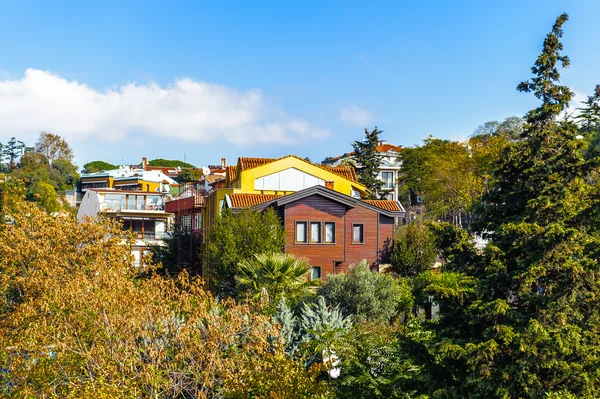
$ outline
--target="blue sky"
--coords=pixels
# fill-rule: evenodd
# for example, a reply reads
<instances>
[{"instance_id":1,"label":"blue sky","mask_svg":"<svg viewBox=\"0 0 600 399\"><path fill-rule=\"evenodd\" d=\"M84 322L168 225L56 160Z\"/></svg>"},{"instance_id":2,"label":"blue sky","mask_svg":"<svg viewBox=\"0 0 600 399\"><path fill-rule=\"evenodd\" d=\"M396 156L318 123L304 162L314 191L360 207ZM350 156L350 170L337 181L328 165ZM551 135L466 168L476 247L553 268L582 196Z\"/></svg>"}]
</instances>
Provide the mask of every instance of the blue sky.
<instances>
[{"instance_id":1,"label":"blue sky","mask_svg":"<svg viewBox=\"0 0 600 399\"><path fill-rule=\"evenodd\" d=\"M217 163L223 156L233 163L238 156L276 157L293 153L315 161L350 150L350 142L361 138L365 127L379 126L386 140L404 146L416 145L429 135L452 139L464 138L485 121L521 115L537 104L533 96L516 92L516 84L530 77L530 69L555 18L562 12L570 13L563 42L573 65L563 72L563 81L583 99L600 81L600 23L600 1L440 1L418 2L398 1L244 2L222 1L158 2L146 1L60 2L25 1L0 4L0 142L14 136L31 144L43 129L66 137L76 153L78 165L97 158L114 163L136 163L143 157L185 159L199 166Z\"/></svg>"}]
</instances>

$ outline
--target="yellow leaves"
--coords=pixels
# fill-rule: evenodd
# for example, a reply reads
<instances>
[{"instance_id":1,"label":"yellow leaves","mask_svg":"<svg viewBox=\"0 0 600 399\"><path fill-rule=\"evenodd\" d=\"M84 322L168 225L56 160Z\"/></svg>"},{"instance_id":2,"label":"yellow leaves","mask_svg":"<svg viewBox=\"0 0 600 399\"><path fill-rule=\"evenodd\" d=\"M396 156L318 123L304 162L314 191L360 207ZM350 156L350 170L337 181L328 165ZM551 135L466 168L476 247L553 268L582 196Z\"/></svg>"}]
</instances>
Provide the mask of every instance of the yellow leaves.
<instances>
[{"instance_id":1,"label":"yellow leaves","mask_svg":"<svg viewBox=\"0 0 600 399\"><path fill-rule=\"evenodd\" d=\"M0 227L0 346L0 366L10 370L10 374L0 375L0 386L10 382L12 395L18 397L190 397L205 398L224 395L240 396L247 387L263 397L293 397L293 392L303 392L310 397L321 389L301 367L284 357L282 349L276 345L278 334L270 319L230 300L219 302L204 290L204 283L183 273L170 280L150 273L141 277L140 270L133 267L126 237L117 225L107 220L77 224L73 218L53 218L30 204L24 204L14 215L14 225ZM264 373L256 375L257 364ZM277 380L280 371L286 372Z\"/></svg>"}]
</instances>

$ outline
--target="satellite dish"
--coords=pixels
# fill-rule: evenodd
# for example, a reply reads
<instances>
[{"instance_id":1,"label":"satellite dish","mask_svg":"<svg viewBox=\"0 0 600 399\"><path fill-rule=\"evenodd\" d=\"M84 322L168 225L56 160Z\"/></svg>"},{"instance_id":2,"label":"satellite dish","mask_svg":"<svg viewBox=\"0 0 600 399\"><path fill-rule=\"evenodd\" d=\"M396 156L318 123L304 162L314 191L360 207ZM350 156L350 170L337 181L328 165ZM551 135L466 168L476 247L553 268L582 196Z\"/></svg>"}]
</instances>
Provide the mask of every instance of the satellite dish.
<instances>
[{"instance_id":1,"label":"satellite dish","mask_svg":"<svg viewBox=\"0 0 600 399\"><path fill-rule=\"evenodd\" d=\"M203 168L202 166L202 171L203 175L210 175L210 169L208 167L204 166Z\"/></svg>"}]
</instances>

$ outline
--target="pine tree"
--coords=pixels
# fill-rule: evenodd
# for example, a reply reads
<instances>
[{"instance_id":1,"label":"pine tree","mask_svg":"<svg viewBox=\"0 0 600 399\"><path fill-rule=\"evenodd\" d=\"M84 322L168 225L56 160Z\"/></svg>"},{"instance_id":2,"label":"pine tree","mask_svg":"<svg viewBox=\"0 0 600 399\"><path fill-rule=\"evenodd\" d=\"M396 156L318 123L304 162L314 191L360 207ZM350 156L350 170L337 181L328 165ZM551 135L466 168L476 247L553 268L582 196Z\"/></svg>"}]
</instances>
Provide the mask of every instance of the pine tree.
<instances>
[{"instance_id":1,"label":"pine tree","mask_svg":"<svg viewBox=\"0 0 600 399\"><path fill-rule=\"evenodd\" d=\"M1 148L2 152L2 156L7 159L8 168L11 172L16 166L16 162L20 155L22 155L25 149L25 144L21 141L15 139L17 138L13 137Z\"/></svg>"},{"instance_id":2,"label":"pine tree","mask_svg":"<svg viewBox=\"0 0 600 399\"><path fill-rule=\"evenodd\" d=\"M446 397L502 397L539 398L559 392L580 397L596 397L600 395L598 359L600 355L600 269L598 261L600 242L598 189L586 182L586 175L597 165L597 159L586 161L582 155L583 142L577 138L579 129L572 121L559 119L573 95L568 87L559 85L558 63L568 67L569 58L561 54L562 25L569 19L564 13L557 20L544 42L544 47L532 70L534 77L518 86L518 90L532 93L543 102L539 107L527 113L521 139L508 146L493 171L493 185L483 200L483 213L476 229L492 238L483 254L477 256L472 247L458 248L457 262L452 262L445 268L463 273L476 281L477 290L445 301L440 288L436 298L444 303L442 316L433 329L438 336L427 345L429 354L440 361L425 364L437 386L436 395Z\"/></svg>"},{"instance_id":3,"label":"pine tree","mask_svg":"<svg viewBox=\"0 0 600 399\"><path fill-rule=\"evenodd\" d=\"M369 199L378 199L384 182L379 177L380 168L382 161L382 155L376 150L379 143L379 136L382 132L376 127L372 130L365 129L365 138L361 141L355 141L352 145L354 149L356 163L359 182L365 185L367 189L371 192Z\"/></svg>"},{"instance_id":4,"label":"pine tree","mask_svg":"<svg viewBox=\"0 0 600 399\"><path fill-rule=\"evenodd\" d=\"M577 109L581 111L581 113L576 119L579 121L582 131L587 132L597 131L600 130L600 85L596 85L595 90L593 95L589 96L586 101L584 101L585 106Z\"/></svg>"}]
</instances>

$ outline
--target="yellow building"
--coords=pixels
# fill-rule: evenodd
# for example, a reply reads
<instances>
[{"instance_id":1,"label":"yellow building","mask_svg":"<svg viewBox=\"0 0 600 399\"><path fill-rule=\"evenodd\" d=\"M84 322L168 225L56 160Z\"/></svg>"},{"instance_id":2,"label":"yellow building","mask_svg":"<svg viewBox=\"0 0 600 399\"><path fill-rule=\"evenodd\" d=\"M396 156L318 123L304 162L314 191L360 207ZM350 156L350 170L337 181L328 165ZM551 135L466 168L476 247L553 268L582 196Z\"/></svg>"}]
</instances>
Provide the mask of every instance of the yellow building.
<instances>
[{"instance_id":1,"label":"yellow building","mask_svg":"<svg viewBox=\"0 0 600 399\"><path fill-rule=\"evenodd\" d=\"M130 190L150 192L169 192L171 187L179 185L178 183L170 177L166 175L160 170L155 170L133 169L126 166L123 166L117 169L86 174L81 174L81 188L84 193L90 188L105 189Z\"/></svg>"},{"instance_id":2,"label":"yellow building","mask_svg":"<svg viewBox=\"0 0 600 399\"><path fill-rule=\"evenodd\" d=\"M237 166L227 166L225 179L215 185L215 188L206 199L203 218L205 229L212 225L216 216L225 205L231 208L237 208L238 204L248 207L264 202L265 198L293 193L309 187L320 185L355 198L363 198L367 196L368 192L365 186L359 183L354 168L350 167L334 167L315 164L294 155L290 155L278 159L270 158L238 158Z\"/></svg>"}]
</instances>

